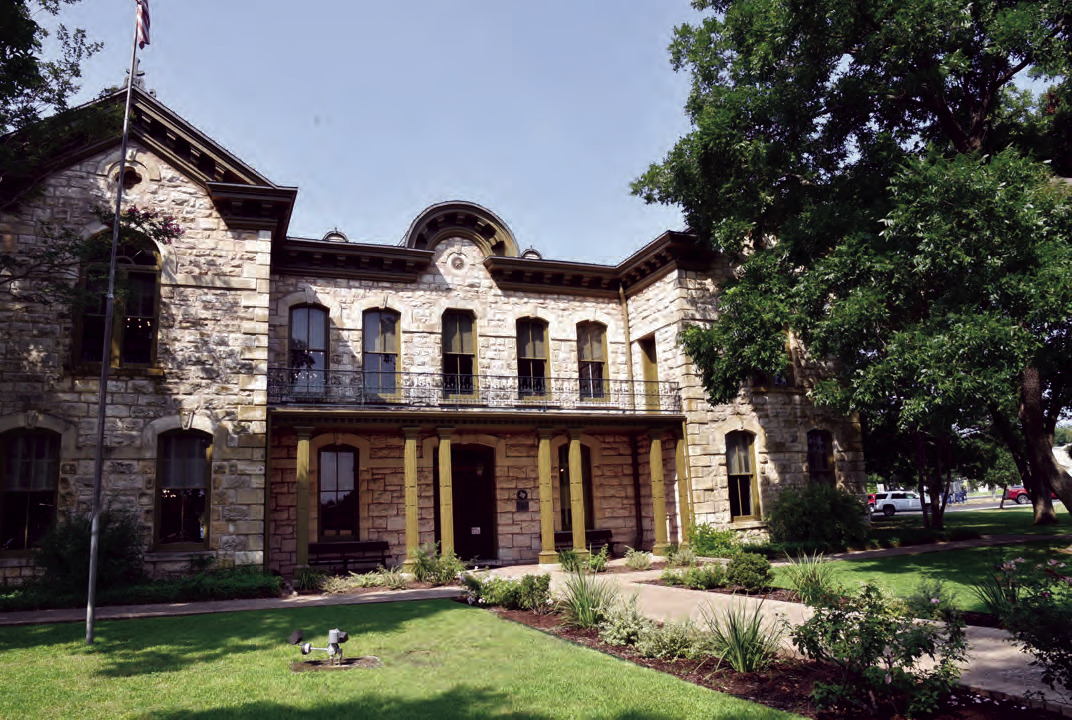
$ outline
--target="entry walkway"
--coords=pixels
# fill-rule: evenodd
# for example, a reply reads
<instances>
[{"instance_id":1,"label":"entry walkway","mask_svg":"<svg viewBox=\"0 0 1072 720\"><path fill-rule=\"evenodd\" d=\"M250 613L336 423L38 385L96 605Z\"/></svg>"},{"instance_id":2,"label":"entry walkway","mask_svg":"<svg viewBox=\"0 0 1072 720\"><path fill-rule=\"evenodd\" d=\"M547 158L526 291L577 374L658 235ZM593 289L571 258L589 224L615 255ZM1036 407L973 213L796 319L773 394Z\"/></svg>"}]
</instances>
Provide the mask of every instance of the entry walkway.
<instances>
[{"instance_id":1,"label":"entry walkway","mask_svg":"<svg viewBox=\"0 0 1072 720\"><path fill-rule=\"evenodd\" d=\"M660 575L659 569L635 572L615 572L601 576L619 585L624 597L637 594L639 608L650 618L661 621L699 620L703 609L711 608L717 611L735 602L762 603L761 612L771 621L783 619L797 625L808 618L811 610L801 604L741 597L647 584ZM962 684L982 694L1021 700L1028 705L1025 695L1043 692L1052 698L1056 695L1041 682L1041 672L1029 666L1030 657L1008 642L1008 634L1000 630L970 626L967 630L970 652L961 677ZM300 607L392 602L458 597L459 587L377 592L358 595L324 595L159 605L100 607L97 611L97 620L127 619L257 610L273 610ZM1035 536L992 536L988 538L848 554L837 556L858 558L921 553L991 545L1005 545L1045 539L1072 542L1072 535ZM86 621L84 608L0 613L0 626ZM553 590L561 588L566 576L557 566L530 565L501 568L491 572L503 576L518 577L528 574L551 573ZM1046 702L1046 707L1072 717L1072 706L1054 699ZM624 566L624 560L612 560L612 566ZM792 650L787 638L786 649Z\"/></svg>"}]
</instances>

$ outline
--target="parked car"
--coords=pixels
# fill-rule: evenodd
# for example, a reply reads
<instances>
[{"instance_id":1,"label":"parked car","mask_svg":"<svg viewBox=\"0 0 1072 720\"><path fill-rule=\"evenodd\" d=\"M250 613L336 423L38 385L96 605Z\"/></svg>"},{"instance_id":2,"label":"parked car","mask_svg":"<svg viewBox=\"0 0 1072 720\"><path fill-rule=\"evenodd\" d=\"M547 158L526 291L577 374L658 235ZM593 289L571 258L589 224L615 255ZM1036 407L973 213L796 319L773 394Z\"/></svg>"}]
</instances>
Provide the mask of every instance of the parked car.
<instances>
[{"instance_id":1,"label":"parked car","mask_svg":"<svg viewBox=\"0 0 1072 720\"><path fill-rule=\"evenodd\" d=\"M889 491L887 492L880 492L869 495L868 501L869 509L873 512L881 511L885 516L892 516L898 511L916 510L920 508L920 499L916 493L907 491Z\"/></svg>"},{"instance_id":2,"label":"parked car","mask_svg":"<svg viewBox=\"0 0 1072 720\"><path fill-rule=\"evenodd\" d=\"M1030 503L1030 497L1028 491L1022 486L1010 486L1006 491L1006 500L1014 502L1021 505ZM1055 499L1058 497L1053 493L1051 491L1051 498Z\"/></svg>"}]
</instances>

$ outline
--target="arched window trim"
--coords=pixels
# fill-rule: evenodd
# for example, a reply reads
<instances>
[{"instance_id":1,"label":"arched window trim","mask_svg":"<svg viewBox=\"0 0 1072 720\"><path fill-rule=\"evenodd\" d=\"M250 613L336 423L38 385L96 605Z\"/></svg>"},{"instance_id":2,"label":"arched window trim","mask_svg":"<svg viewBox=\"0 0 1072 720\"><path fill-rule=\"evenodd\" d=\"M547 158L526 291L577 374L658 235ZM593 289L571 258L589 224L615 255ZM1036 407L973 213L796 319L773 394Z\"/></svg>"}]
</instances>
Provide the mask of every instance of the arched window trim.
<instances>
[{"instance_id":1,"label":"arched window trim","mask_svg":"<svg viewBox=\"0 0 1072 720\"><path fill-rule=\"evenodd\" d=\"M204 550L209 548L211 520L211 475L213 444L213 436L201 430L170 430L157 436L157 473L154 520L153 545L156 550L166 551ZM204 444L201 449L195 446L194 439ZM203 449L204 457L199 457L197 451Z\"/></svg>"},{"instance_id":2,"label":"arched window trim","mask_svg":"<svg viewBox=\"0 0 1072 720\"><path fill-rule=\"evenodd\" d=\"M160 311L160 280L162 261L161 254L152 241L144 238L124 241L117 250L115 315L113 321L108 362L114 368L152 368L156 366ZM79 286L88 296L87 285L92 283L100 288L99 303L87 302L76 312L72 350L73 366L87 372L95 371L100 368L109 258L105 256L86 264L80 269Z\"/></svg>"}]
</instances>

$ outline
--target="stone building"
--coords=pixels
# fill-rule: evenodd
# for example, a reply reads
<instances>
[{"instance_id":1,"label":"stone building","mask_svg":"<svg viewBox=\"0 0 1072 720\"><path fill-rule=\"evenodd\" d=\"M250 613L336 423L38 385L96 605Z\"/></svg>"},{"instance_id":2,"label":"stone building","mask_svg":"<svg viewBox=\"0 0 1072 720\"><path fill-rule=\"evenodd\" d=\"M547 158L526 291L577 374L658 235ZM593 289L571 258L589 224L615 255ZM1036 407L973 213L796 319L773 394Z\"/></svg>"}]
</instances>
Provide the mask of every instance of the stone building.
<instances>
[{"instance_id":1,"label":"stone building","mask_svg":"<svg viewBox=\"0 0 1072 720\"><path fill-rule=\"evenodd\" d=\"M120 268L133 290L116 317L111 358L101 358L99 314L3 300L0 311L0 577L15 578L33 573L27 548L60 511L84 511L90 506L100 362L111 365L106 433L105 498L136 510L143 522L151 573L178 572L203 555L290 573L333 548L381 545L393 563L405 561L423 543L438 542L465 557L495 562L554 561L556 546L585 547L594 539L660 551L685 539L691 521L762 533L764 513L781 487L826 481L859 490L864 476L856 423L817 411L793 377L759 378L730 405L710 406L696 371L675 340L684 323L716 321L718 287L731 268L684 233L667 232L615 267L545 259L521 246L501 217L471 202L432 205L412 222L400 246L354 243L335 230L318 239L294 238L286 232L297 189L274 184L142 90L135 89L124 204L154 208L176 217L186 233L170 246L123 247ZM115 200L120 139L110 138L65 154L37 184L0 213L0 238L9 252L41 242L41 222L61 224L89 235L104 230L90 210Z\"/></svg>"}]
</instances>

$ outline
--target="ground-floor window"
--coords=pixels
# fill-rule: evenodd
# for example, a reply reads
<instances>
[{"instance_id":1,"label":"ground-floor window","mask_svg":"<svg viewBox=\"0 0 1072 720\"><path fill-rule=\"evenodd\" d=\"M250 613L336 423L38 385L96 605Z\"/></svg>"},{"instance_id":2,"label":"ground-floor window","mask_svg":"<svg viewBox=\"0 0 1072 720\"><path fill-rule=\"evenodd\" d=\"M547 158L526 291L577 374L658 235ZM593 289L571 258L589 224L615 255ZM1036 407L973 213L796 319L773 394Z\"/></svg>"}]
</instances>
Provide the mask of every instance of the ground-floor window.
<instances>
[{"instance_id":1,"label":"ground-floor window","mask_svg":"<svg viewBox=\"0 0 1072 720\"><path fill-rule=\"evenodd\" d=\"M211 435L198 431L181 431L161 435L159 446L159 484L156 521L157 543L176 550L185 545L192 548L206 546L208 541L209 488L212 440Z\"/></svg>"},{"instance_id":2,"label":"ground-floor window","mask_svg":"<svg viewBox=\"0 0 1072 720\"><path fill-rule=\"evenodd\" d=\"M319 504L318 512L319 524L318 536L320 541L343 540L356 540L359 536L359 515L357 477L357 452L352 448L344 446L331 446L321 450L319 454L318 492Z\"/></svg>"},{"instance_id":3,"label":"ground-floor window","mask_svg":"<svg viewBox=\"0 0 1072 720\"><path fill-rule=\"evenodd\" d=\"M45 430L16 430L4 434L0 449L4 454L2 466L4 475L0 481L0 550L25 550L33 547L55 520L60 441L59 434Z\"/></svg>"},{"instance_id":4,"label":"ground-floor window","mask_svg":"<svg viewBox=\"0 0 1072 720\"><path fill-rule=\"evenodd\" d=\"M754 435L744 431L733 431L726 436L726 449L728 482L731 520L757 519L759 514L756 502L757 491L756 484L754 454Z\"/></svg>"}]
</instances>

